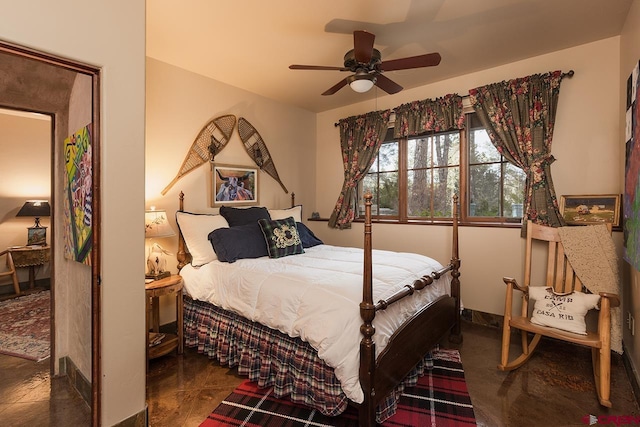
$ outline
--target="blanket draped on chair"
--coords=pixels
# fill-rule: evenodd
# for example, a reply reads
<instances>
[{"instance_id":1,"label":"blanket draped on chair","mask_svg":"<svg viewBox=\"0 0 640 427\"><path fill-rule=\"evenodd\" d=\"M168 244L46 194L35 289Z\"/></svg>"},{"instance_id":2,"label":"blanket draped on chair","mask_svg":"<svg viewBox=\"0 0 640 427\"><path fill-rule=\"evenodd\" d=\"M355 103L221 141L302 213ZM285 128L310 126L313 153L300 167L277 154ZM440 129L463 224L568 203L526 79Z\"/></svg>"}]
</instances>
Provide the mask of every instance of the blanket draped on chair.
<instances>
[{"instance_id":1,"label":"blanket draped on chair","mask_svg":"<svg viewBox=\"0 0 640 427\"><path fill-rule=\"evenodd\" d=\"M599 224L591 226L568 226L559 228L559 235L567 257L577 275L588 290L592 293L596 294L604 292L620 295L620 281L617 252L611 234L606 225ZM617 353L622 354L622 323L620 307L613 307L611 311L611 349Z\"/></svg>"}]
</instances>

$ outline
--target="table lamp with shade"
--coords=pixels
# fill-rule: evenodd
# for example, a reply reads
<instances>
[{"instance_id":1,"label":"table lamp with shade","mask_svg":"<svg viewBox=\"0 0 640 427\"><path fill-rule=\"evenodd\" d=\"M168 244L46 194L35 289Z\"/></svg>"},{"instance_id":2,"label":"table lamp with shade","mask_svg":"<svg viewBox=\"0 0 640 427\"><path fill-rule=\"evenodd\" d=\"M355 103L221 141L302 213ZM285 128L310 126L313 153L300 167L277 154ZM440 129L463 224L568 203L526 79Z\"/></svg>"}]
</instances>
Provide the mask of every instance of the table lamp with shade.
<instances>
[{"instance_id":1,"label":"table lamp with shade","mask_svg":"<svg viewBox=\"0 0 640 427\"><path fill-rule=\"evenodd\" d=\"M150 210L145 211L145 238L149 239L175 236L175 232L167 220L166 210L156 210L153 206ZM149 253L147 259L147 265L148 271L145 278L156 280L170 276L170 272L166 270L166 262L165 255L173 255L156 243L152 243L149 248Z\"/></svg>"},{"instance_id":2,"label":"table lamp with shade","mask_svg":"<svg viewBox=\"0 0 640 427\"><path fill-rule=\"evenodd\" d=\"M28 227L28 234L27 245L42 246L46 245L46 231L47 227L40 226L40 218L50 216L51 212L49 201L39 200L30 200L25 202L16 215L18 217L35 217L35 223L33 227Z\"/></svg>"}]
</instances>

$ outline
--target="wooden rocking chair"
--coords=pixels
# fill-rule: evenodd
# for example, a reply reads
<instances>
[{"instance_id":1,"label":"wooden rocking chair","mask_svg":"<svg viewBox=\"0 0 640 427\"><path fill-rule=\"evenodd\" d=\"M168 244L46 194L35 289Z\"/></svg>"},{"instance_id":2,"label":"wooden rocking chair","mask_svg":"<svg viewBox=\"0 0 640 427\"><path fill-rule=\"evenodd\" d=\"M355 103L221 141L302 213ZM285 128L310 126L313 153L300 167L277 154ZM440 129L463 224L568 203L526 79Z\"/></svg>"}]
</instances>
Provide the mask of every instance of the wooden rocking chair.
<instances>
[{"instance_id":1,"label":"wooden rocking chair","mask_svg":"<svg viewBox=\"0 0 640 427\"><path fill-rule=\"evenodd\" d=\"M21 291L20 290L18 278L15 267L11 252L9 250L5 250L0 252L0 257L6 255L6 265L8 270L4 272L0 272L0 278L7 276L10 276L12 279L14 290L16 295L20 295Z\"/></svg>"},{"instance_id":2,"label":"wooden rocking chair","mask_svg":"<svg viewBox=\"0 0 640 427\"><path fill-rule=\"evenodd\" d=\"M514 278L506 277L502 278L507 286L503 329L501 359L498 369L505 371L513 370L523 365L531 356L542 336L549 337L592 348L592 360L595 383L600 404L606 407L613 407L610 400L611 308L621 305L618 295L609 293L600 293L599 312L596 331L588 331L586 336L546 326L541 326L531 322L529 310L529 291L532 269L532 249L534 241L548 242L548 251L545 287L553 287L554 291L559 293L582 292L583 286L566 257L557 228L538 225L529 221L527 225L527 235L525 257L524 283L521 287ZM509 356L511 333L512 327L521 331L522 354L509 363ZM520 316L513 316L512 311L512 303L514 290L522 291L522 308ZM528 333L534 333L533 337L529 340ZM612 224L608 224L609 232Z\"/></svg>"}]
</instances>

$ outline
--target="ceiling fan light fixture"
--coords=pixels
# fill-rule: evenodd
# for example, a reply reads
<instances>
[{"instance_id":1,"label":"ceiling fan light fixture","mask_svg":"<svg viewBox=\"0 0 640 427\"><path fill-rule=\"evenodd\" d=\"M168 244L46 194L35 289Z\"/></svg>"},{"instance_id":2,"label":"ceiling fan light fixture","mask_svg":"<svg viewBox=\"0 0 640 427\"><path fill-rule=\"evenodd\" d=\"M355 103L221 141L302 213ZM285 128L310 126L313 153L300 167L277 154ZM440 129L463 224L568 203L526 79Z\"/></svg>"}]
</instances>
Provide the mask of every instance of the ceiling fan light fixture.
<instances>
[{"instance_id":1,"label":"ceiling fan light fixture","mask_svg":"<svg viewBox=\"0 0 640 427\"><path fill-rule=\"evenodd\" d=\"M376 80L375 76L365 73L358 74L353 75L348 78L348 83L352 90L359 93L364 93L370 90L374 85Z\"/></svg>"}]
</instances>

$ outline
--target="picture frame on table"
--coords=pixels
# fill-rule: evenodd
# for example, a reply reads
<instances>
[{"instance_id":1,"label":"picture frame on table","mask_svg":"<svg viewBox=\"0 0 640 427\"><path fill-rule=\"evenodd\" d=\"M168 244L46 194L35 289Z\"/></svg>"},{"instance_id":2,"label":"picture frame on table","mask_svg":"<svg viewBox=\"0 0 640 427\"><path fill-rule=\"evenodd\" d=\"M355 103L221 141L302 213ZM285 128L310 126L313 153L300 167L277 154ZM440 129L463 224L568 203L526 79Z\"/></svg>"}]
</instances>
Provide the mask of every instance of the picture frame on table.
<instances>
[{"instance_id":1,"label":"picture frame on table","mask_svg":"<svg viewBox=\"0 0 640 427\"><path fill-rule=\"evenodd\" d=\"M214 164L211 169L212 206L215 207L223 206L254 205L258 204L258 167Z\"/></svg>"},{"instance_id":2,"label":"picture frame on table","mask_svg":"<svg viewBox=\"0 0 640 427\"><path fill-rule=\"evenodd\" d=\"M611 223L613 227L620 227L620 218L621 196L618 194L606 194L604 195L562 195L560 201L560 213L567 224L572 225L583 225L590 224Z\"/></svg>"},{"instance_id":3,"label":"picture frame on table","mask_svg":"<svg viewBox=\"0 0 640 427\"><path fill-rule=\"evenodd\" d=\"M28 235L27 246L46 246L46 231L47 227L29 227L28 230Z\"/></svg>"}]
</instances>

